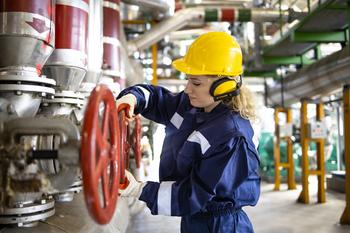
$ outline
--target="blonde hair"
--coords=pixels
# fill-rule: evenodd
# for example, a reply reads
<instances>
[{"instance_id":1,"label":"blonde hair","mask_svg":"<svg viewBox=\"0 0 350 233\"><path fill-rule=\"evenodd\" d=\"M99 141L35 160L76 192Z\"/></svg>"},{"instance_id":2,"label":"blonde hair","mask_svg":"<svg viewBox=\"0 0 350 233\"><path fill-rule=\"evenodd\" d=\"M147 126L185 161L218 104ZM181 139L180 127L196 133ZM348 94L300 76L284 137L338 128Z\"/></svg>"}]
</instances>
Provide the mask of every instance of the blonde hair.
<instances>
[{"instance_id":1,"label":"blonde hair","mask_svg":"<svg viewBox=\"0 0 350 233\"><path fill-rule=\"evenodd\" d=\"M225 105L226 105L234 111L239 112L239 113L243 119L244 118L250 120L255 120L256 118L256 109L254 96L252 92L244 85L243 84L240 88L240 94L227 101L224 101Z\"/></svg>"}]
</instances>

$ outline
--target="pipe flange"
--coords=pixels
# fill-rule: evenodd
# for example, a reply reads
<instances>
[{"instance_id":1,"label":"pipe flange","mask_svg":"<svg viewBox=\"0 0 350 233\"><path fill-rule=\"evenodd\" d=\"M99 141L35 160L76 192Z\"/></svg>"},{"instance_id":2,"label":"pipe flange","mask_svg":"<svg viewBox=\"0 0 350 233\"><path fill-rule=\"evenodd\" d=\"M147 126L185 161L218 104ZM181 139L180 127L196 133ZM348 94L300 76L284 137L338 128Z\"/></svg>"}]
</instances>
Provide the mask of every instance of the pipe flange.
<instances>
[{"instance_id":1,"label":"pipe flange","mask_svg":"<svg viewBox=\"0 0 350 233\"><path fill-rule=\"evenodd\" d=\"M43 106L48 106L54 104L65 104L72 105L76 107L81 108L85 103L86 102L85 97L84 95L78 92L68 91L64 91L60 92L56 92L53 99L49 99L43 100Z\"/></svg>"},{"instance_id":2,"label":"pipe flange","mask_svg":"<svg viewBox=\"0 0 350 233\"><path fill-rule=\"evenodd\" d=\"M46 78L46 76L40 76L40 77L35 75L34 76L32 72L25 72L17 71L20 72L15 74L11 73L4 73L0 74L0 82L3 83L16 83L14 82L21 83L32 83L48 86L54 86L56 85L56 81L52 79Z\"/></svg>"},{"instance_id":3,"label":"pipe flange","mask_svg":"<svg viewBox=\"0 0 350 233\"><path fill-rule=\"evenodd\" d=\"M40 200L40 203L21 204L14 208L2 208L0 214L0 224L17 224L17 226L28 226L35 225L36 222L47 218L55 214L54 203L56 202L51 198L45 199Z\"/></svg>"},{"instance_id":4,"label":"pipe flange","mask_svg":"<svg viewBox=\"0 0 350 233\"><path fill-rule=\"evenodd\" d=\"M54 198L56 201L57 202L69 202L73 200L74 196L74 194L79 193L83 190L82 184L82 180L74 182L68 189L67 189L63 192L61 192L54 194Z\"/></svg>"},{"instance_id":5,"label":"pipe flange","mask_svg":"<svg viewBox=\"0 0 350 233\"><path fill-rule=\"evenodd\" d=\"M0 74L0 92L13 92L17 95L21 95L23 93L36 93L43 97L52 98L55 93L54 85L56 84L55 80L46 78L43 75L42 77L34 76L30 73L26 73L27 75L4 74Z\"/></svg>"}]
</instances>

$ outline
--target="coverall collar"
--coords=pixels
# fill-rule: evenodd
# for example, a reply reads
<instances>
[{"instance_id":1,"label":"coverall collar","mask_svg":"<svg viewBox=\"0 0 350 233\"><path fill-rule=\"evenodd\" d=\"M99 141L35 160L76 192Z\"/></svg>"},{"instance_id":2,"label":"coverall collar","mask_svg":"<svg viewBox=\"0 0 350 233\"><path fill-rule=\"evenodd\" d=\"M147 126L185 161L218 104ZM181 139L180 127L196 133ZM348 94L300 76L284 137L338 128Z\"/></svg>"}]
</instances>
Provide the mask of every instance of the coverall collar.
<instances>
[{"instance_id":1,"label":"coverall collar","mask_svg":"<svg viewBox=\"0 0 350 233\"><path fill-rule=\"evenodd\" d=\"M196 122L197 124L201 124L215 118L219 115L223 114L230 110L225 104L221 103L218 104L218 105L213 108L211 112L204 112L204 109L202 108L195 108L196 110L195 117L196 115Z\"/></svg>"}]
</instances>

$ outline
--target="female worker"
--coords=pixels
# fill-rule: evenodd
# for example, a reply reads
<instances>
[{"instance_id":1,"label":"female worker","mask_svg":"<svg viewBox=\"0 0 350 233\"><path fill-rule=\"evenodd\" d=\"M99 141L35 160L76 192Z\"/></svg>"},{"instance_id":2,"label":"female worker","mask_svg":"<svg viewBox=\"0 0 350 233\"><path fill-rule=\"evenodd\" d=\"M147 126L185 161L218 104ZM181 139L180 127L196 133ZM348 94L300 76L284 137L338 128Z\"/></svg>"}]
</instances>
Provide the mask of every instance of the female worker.
<instances>
[{"instance_id":1,"label":"female worker","mask_svg":"<svg viewBox=\"0 0 350 233\"><path fill-rule=\"evenodd\" d=\"M187 75L188 82L184 91L177 94L172 93L165 88L148 85L138 85L125 89L120 93L117 104L125 103L130 105L129 117L140 112L144 117L166 126L166 134L162 150L159 171L159 182L137 182L131 174L127 172L127 177L130 183L124 190L120 190L120 195L136 197L145 202L153 214L177 216L182 216L181 225L181 233L200 233L215 232L226 233L230 232L248 233L253 232L252 226L242 207L249 205L253 206L257 203L260 192L260 179L258 173L259 161L257 152L252 139L254 133L249 120L254 116L252 101L247 90L242 84L242 53L239 45L233 37L223 32L211 32L201 36L195 40L184 57L173 62L173 67Z\"/></svg>"}]
</instances>

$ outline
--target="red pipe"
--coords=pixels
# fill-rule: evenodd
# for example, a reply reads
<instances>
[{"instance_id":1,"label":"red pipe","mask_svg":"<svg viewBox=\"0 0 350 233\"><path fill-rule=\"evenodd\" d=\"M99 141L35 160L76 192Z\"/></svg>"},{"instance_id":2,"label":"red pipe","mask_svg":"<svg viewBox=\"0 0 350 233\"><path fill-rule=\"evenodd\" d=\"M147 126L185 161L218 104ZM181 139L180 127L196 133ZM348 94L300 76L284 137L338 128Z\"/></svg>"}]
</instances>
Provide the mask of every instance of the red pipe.
<instances>
[{"instance_id":1,"label":"red pipe","mask_svg":"<svg viewBox=\"0 0 350 233\"><path fill-rule=\"evenodd\" d=\"M120 78L121 65L120 50L120 32L121 34L120 27L120 15L119 10L120 0L105 0L103 3L103 62L103 66L106 74L114 77L115 78Z\"/></svg>"},{"instance_id":2,"label":"red pipe","mask_svg":"<svg viewBox=\"0 0 350 233\"><path fill-rule=\"evenodd\" d=\"M89 0L77 0L73 1L68 4L64 1L57 0L56 5L56 49L68 49L77 50L84 54L84 58L82 57L83 64L87 65L87 45L88 23L88 8L86 9L82 8L87 5L85 3L89 4Z\"/></svg>"},{"instance_id":3,"label":"red pipe","mask_svg":"<svg viewBox=\"0 0 350 233\"><path fill-rule=\"evenodd\" d=\"M0 12L25 12L38 14L50 19L52 16L52 0L34 0L30 1L26 0L0 0Z\"/></svg>"},{"instance_id":4,"label":"red pipe","mask_svg":"<svg viewBox=\"0 0 350 233\"><path fill-rule=\"evenodd\" d=\"M234 22L235 20L235 10L233 9L223 9L221 10L222 14L221 21L224 22Z\"/></svg>"},{"instance_id":5,"label":"red pipe","mask_svg":"<svg viewBox=\"0 0 350 233\"><path fill-rule=\"evenodd\" d=\"M54 34L53 25L55 17L55 5L53 0L0 0L0 13L6 13L2 15L3 18L0 33L5 39L0 42L5 44L12 40L10 38L14 36L16 42L12 42L8 51L2 51L3 55L6 57L9 51L13 51L12 54L20 54L24 51L20 51L26 42L25 41L31 40L32 42L36 40L37 45L41 45L41 47L37 47L38 50L29 57L28 60L21 56L17 56L16 61L11 64L3 65L18 66L27 66L36 68L38 76L40 76L42 67L54 48ZM10 12L12 14L5 14ZM6 47L7 45L1 44Z\"/></svg>"},{"instance_id":6,"label":"red pipe","mask_svg":"<svg viewBox=\"0 0 350 233\"><path fill-rule=\"evenodd\" d=\"M78 8L62 5L56 5L56 32L61 32L56 34L56 49L73 49L78 50L82 52L87 53L87 47L88 13Z\"/></svg>"}]
</instances>

